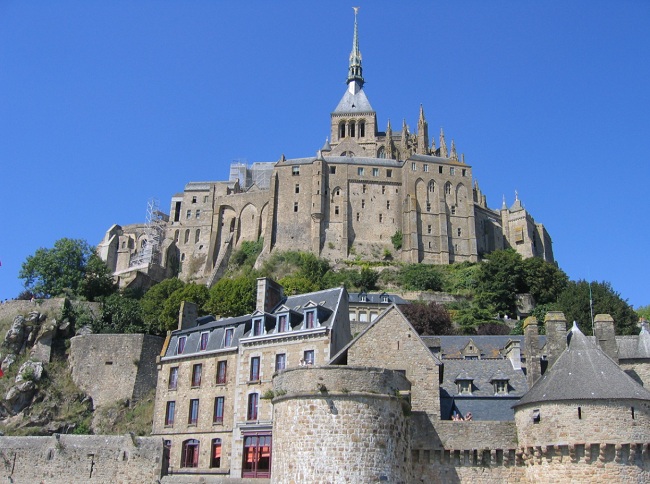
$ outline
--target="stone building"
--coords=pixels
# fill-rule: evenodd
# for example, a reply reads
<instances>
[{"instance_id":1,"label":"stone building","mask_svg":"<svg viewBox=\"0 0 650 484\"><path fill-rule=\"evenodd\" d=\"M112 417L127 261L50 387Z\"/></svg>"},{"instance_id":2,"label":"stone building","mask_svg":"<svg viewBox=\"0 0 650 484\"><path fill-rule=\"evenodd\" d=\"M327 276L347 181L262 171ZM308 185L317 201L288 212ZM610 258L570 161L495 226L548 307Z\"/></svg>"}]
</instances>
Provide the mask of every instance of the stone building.
<instances>
[{"instance_id":1,"label":"stone building","mask_svg":"<svg viewBox=\"0 0 650 484\"><path fill-rule=\"evenodd\" d=\"M551 238L543 225L536 222L517 196L512 206L492 210L473 176L472 167L458 151L454 140L448 145L442 129L437 142L429 134L424 109L420 106L416 132L412 132L405 122L394 132L389 120L384 131L380 130L377 115L365 92L357 24L355 15L353 45L348 68L347 88L330 116L327 142L314 155L295 159L280 158L276 163L255 163L250 168L238 161L232 164L230 181L188 182L183 192L172 197L169 215L154 216L159 232L152 231L152 224L111 227L99 247L99 252L123 286L142 283L135 274L147 274L154 282L177 274L184 279L212 284L222 275L231 253L245 241L264 239L263 257L275 250L302 250L333 261L356 256L380 259L386 250L392 252L395 259L410 263L450 264L456 262L480 260L483 255L495 250L512 247L524 257L538 257L553 262ZM143 266L141 252L157 247L158 258ZM397 251L390 239L402 233L402 247ZM163 234L160 240L153 240L151 233Z\"/></svg>"}]
</instances>

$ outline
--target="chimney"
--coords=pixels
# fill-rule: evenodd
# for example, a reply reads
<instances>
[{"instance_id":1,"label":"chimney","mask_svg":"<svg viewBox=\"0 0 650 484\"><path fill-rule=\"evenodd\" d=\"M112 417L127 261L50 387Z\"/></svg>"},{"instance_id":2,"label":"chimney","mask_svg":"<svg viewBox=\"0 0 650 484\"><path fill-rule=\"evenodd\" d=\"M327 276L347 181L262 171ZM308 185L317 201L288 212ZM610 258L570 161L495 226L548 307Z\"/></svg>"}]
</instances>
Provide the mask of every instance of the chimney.
<instances>
[{"instance_id":1,"label":"chimney","mask_svg":"<svg viewBox=\"0 0 650 484\"><path fill-rule=\"evenodd\" d=\"M539 352L539 337L538 324L537 319L533 316L526 318L523 325L524 337L524 353L526 357L526 376L529 389L533 386L536 381L541 377L541 368Z\"/></svg>"},{"instance_id":2,"label":"chimney","mask_svg":"<svg viewBox=\"0 0 650 484\"><path fill-rule=\"evenodd\" d=\"M548 362L547 369L550 369L555 362L567 347L567 338L566 317L562 312L556 311L548 311L544 319L545 323L547 340L546 343L546 351Z\"/></svg>"},{"instance_id":3,"label":"chimney","mask_svg":"<svg viewBox=\"0 0 650 484\"><path fill-rule=\"evenodd\" d=\"M615 338L614 319L608 314L596 314L594 321L594 334L598 345L603 352L617 363L619 362L618 355L618 346Z\"/></svg>"},{"instance_id":4,"label":"chimney","mask_svg":"<svg viewBox=\"0 0 650 484\"><path fill-rule=\"evenodd\" d=\"M514 370L521 370L521 354L520 341L514 340L509 340L505 347L505 355L510 361Z\"/></svg>"},{"instance_id":5,"label":"chimney","mask_svg":"<svg viewBox=\"0 0 650 484\"><path fill-rule=\"evenodd\" d=\"M179 312L179 319L178 330L187 329L195 325L198 317L198 312L197 305L194 303L186 301L182 301Z\"/></svg>"},{"instance_id":6,"label":"chimney","mask_svg":"<svg viewBox=\"0 0 650 484\"><path fill-rule=\"evenodd\" d=\"M257 279L257 291L256 310L263 312L271 312L282 300L284 296L283 291L283 287L272 279L270 278L264 277Z\"/></svg>"}]
</instances>

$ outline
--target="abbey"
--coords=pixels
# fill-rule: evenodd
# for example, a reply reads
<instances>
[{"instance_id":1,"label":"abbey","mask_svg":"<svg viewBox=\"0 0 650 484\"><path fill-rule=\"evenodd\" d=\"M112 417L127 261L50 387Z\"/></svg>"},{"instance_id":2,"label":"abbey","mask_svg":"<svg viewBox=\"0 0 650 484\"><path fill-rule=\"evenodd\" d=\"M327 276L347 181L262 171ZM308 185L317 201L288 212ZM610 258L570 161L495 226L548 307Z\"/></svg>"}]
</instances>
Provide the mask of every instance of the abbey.
<instances>
[{"instance_id":1,"label":"abbey","mask_svg":"<svg viewBox=\"0 0 650 484\"><path fill-rule=\"evenodd\" d=\"M99 246L99 253L124 286L134 283L156 282L164 278L178 275L184 279L213 284L224 271L231 253L245 241L264 240L263 257L275 250L306 250L332 261L358 256L377 259L390 250L394 259L409 263L449 264L456 262L480 260L483 255L495 250L512 247L524 257L538 257L553 262L551 238L542 224L536 222L517 197L509 208L504 201L500 210L491 209L472 174L472 168L457 151L454 140L448 145L442 129L437 143L429 135L424 109L420 106L417 131L412 134L405 122L394 132L389 120L385 131L380 131L376 114L365 92L357 23L355 15L353 45L349 60L346 91L330 116L329 138L314 156L295 159L282 158L275 163L232 164L229 181L189 182L182 193L172 196L169 216L151 206L146 225L111 226ZM390 241L395 234L402 236L401 248Z\"/></svg>"}]
</instances>

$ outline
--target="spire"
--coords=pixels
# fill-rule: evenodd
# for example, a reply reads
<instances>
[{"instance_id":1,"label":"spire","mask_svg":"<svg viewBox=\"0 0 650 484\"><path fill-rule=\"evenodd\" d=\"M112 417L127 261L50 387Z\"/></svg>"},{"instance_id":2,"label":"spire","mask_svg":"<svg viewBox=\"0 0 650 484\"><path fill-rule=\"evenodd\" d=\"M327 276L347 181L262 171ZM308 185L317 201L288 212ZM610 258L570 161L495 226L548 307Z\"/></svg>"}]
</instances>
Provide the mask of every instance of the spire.
<instances>
[{"instance_id":1,"label":"spire","mask_svg":"<svg viewBox=\"0 0 650 484\"><path fill-rule=\"evenodd\" d=\"M359 91L363 87L364 81L362 74L362 57L359 49L358 36L357 14L360 7L353 7L355 16L354 27L353 45L349 60L349 69L347 81L350 92L355 93Z\"/></svg>"},{"instance_id":2,"label":"spire","mask_svg":"<svg viewBox=\"0 0 650 484\"><path fill-rule=\"evenodd\" d=\"M441 126L440 135L440 156L447 159L448 155L447 148L443 129Z\"/></svg>"},{"instance_id":3,"label":"spire","mask_svg":"<svg viewBox=\"0 0 650 484\"><path fill-rule=\"evenodd\" d=\"M429 154L428 147L428 125L426 121L422 104L420 106L420 113L418 122L417 143L417 152L425 155Z\"/></svg>"},{"instance_id":4,"label":"spire","mask_svg":"<svg viewBox=\"0 0 650 484\"><path fill-rule=\"evenodd\" d=\"M456 161L458 161L458 157L456 149L454 140L452 138L451 149L450 158Z\"/></svg>"}]
</instances>

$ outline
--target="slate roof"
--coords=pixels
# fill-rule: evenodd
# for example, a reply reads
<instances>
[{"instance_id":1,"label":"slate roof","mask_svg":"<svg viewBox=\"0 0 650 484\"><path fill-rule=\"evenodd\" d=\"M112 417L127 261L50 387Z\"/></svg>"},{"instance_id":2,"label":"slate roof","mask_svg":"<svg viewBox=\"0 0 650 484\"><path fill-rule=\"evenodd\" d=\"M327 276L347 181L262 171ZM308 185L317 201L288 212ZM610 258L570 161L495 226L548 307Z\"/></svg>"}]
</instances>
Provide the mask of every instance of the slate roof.
<instances>
[{"instance_id":1,"label":"slate roof","mask_svg":"<svg viewBox=\"0 0 650 484\"><path fill-rule=\"evenodd\" d=\"M423 336L422 339L430 348L435 348L437 344L440 344L442 359L459 359L463 358L461 351L464 349L471 339L474 343L481 353L481 358L504 358L500 350L504 349L509 340L519 341L521 354L525 357L524 339L524 335L474 335L470 336L464 335L456 335L452 336ZM546 343L546 335L539 335L539 341L540 349L543 349Z\"/></svg>"},{"instance_id":2,"label":"slate roof","mask_svg":"<svg viewBox=\"0 0 650 484\"><path fill-rule=\"evenodd\" d=\"M617 336L616 340L619 352L619 359L641 359L650 358L650 331L648 331L647 323L643 325L639 335L629 336Z\"/></svg>"},{"instance_id":3,"label":"slate roof","mask_svg":"<svg viewBox=\"0 0 650 484\"><path fill-rule=\"evenodd\" d=\"M253 312L247 315L216 320L211 316L205 316L197 319L195 326L188 329L173 331L164 358L178 356L177 351L178 342L180 337L186 337L186 341L182 356L186 356L220 350L235 349L239 345L240 339L251 336L253 319L260 316L264 317L265 323L265 332L260 338L275 334L277 317L282 314L288 314L291 330L286 333L288 337L302 330L302 325L304 318L304 311L313 305L316 309L319 328L331 328L338 310L339 304L344 292L344 288L334 288L310 293L285 297L270 313ZM224 348L224 337L226 328L234 328L233 339L230 346ZM203 332L210 333L206 350L200 351L200 339Z\"/></svg>"},{"instance_id":4,"label":"slate roof","mask_svg":"<svg viewBox=\"0 0 650 484\"><path fill-rule=\"evenodd\" d=\"M386 166L398 168L402 166L405 162L391 159L355 156L351 157L347 156L325 156L321 157L329 164L346 164L372 166ZM278 162L278 165L302 165L311 164L318 159L316 156L310 157L288 159Z\"/></svg>"},{"instance_id":5,"label":"slate roof","mask_svg":"<svg viewBox=\"0 0 650 484\"><path fill-rule=\"evenodd\" d=\"M371 106L367 97L363 89L361 89L355 94L353 94L347 89L333 113L354 113L373 112L374 110Z\"/></svg>"},{"instance_id":6,"label":"slate roof","mask_svg":"<svg viewBox=\"0 0 650 484\"><path fill-rule=\"evenodd\" d=\"M474 420L485 420L508 421L515 419L512 405L529 390L523 370L515 370L509 360L505 359L496 360L443 360L443 381L440 387L441 407L441 419L450 419L454 411L465 415L471 411ZM508 380L508 395L495 395L492 380ZM462 395L458 393L457 380L472 380L472 395Z\"/></svg>"},{"instance_id":7,"label":"slate roof","mask_svg":"<svg viewBox=\"0 0 650 484\"><path fill-rule=\"evenodd\" d=\"M393 303L401 305L402 304L408 304L408 302L403 299L399 296L393 294L385 293L369 293L362 292L358 293L349 293L349 303L358 303L381 304L391 304ZM382 302L382 296L388 296L388 302ZM361 301L362 294L366 296L366 301Z\"/></svg>"},{"instance_id":8,"label":"slate roof","mask_svg":"<svg viewBox=\"0 0 650 484\"><path fill-rule=\"evenodd\" d=\"M514 407L539 402L577 400L629 399L650 400L650 392L637 383L620 368L617 364L598 348L578 328L575 324L569 332L567 337L568 347L559 357L555 363L536 383L532 388Z\"/></svg>"}]
</instances>

